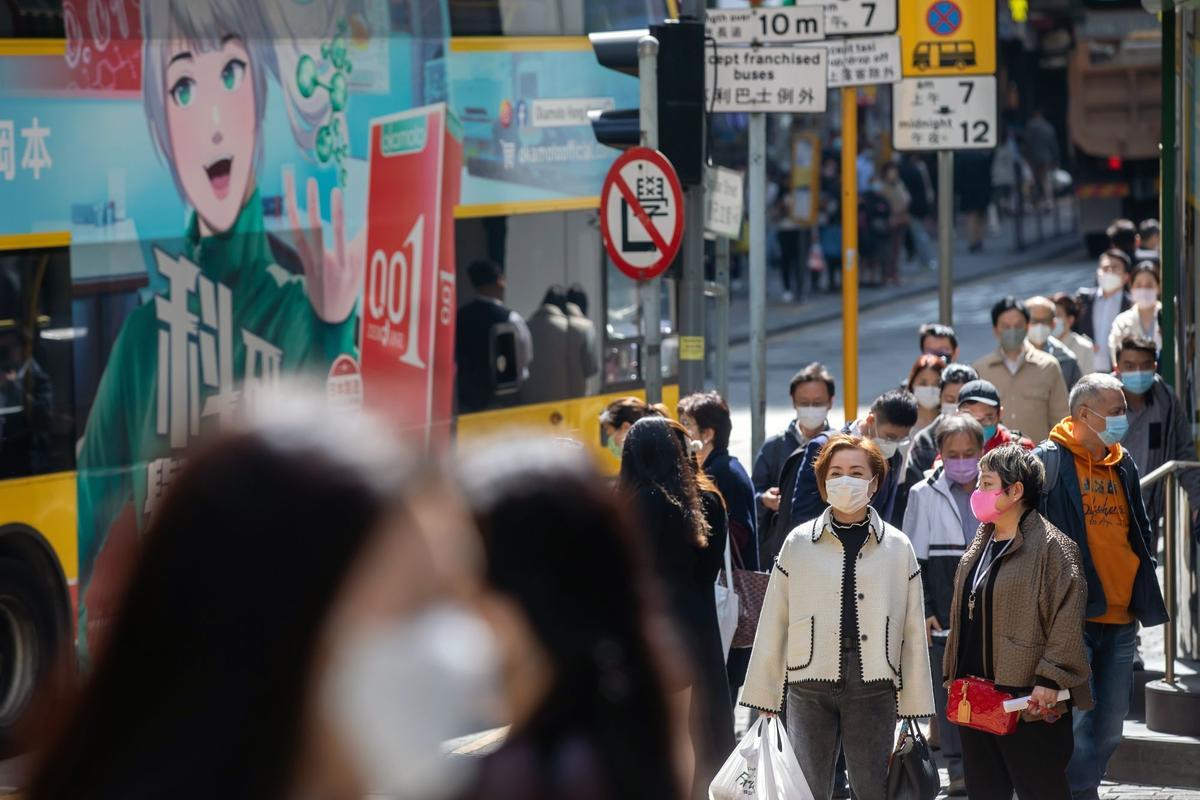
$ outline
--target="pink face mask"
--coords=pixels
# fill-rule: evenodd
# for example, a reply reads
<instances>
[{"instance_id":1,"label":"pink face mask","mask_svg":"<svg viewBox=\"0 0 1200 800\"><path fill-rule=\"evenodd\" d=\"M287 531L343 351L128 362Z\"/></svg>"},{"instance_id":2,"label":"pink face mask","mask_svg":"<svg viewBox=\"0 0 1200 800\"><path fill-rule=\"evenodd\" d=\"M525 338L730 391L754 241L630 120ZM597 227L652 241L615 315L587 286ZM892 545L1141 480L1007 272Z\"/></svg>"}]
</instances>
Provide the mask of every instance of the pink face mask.
<instances>
[{"instance_id":1,"label":"pink face mask","mask_svg":"<svg viewBox=\"0 0 1200 800\"><path fill-rule=\"evenodd\" d=\"M1000 489L989 491L984 491L976 489L972 494L970 501L972 512L981 523L994 523L1004 512L997 508L997 502L1004 492Z\"/></svg>"}]
</instances>

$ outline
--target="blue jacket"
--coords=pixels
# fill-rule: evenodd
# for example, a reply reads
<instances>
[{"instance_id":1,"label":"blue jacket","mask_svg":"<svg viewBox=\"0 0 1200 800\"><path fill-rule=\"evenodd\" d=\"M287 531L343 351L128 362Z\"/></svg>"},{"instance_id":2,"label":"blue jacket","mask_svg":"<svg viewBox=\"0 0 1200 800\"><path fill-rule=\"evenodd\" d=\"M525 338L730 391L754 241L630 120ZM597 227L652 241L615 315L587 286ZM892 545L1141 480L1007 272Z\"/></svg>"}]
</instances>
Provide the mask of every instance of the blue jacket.
<instances>
[{"instance_id":1,"label":"blue jacket","mask_svg":"<svg viewBox=\"0 0 1200 800\"><path fill-rule=\"evenodd\" d=\"M821 515L827 505L820 495L817 478L814 468L815 462L822 449L835 431L828 430L810 440L803 449L803 454L797 470L793 493L790 499L789 529L804 522L813 520Z\"/></svg>"},{"instance_id":2,"label":"blue jacket","mask_svg":"<svg viewBox=\"0 0 1200 800\"><path fill-rule=\"evenodd\" d=\"M703 465L703 469L715 482L726 502L729 532L742 558L740 566L744 569L758 570L758 543L755 507L755 492L749 476L736 457L731 456L727 450L711 452Z\"/></svg>"},{"instance_id":3,"label":"blue jacket","mask_svg":"<svg viewBox=\"0 0 1200 800\"><path fill-rule=\"evenodd\" d=\"M801 445L801 435L793 418L784 431L766 439L754 461L752 479L755 492L757 529L760 537L765 535L776 512L767 509L761 502L762 495L770 488L784 488L780 483L784 466L788 458Z\"/></svg>"},{"instance_id":4,"label":"blue jacket","mask_svg":"<svg viewBox=\"0 0 1200 800\"><path fill-rule=\"evenodd\" d=\"M1068 450L1047 439L1032 451L1047 467L1046 483L1040 501L1040 513L1073 540L1079 547L1084 563L1088 597L1085 614L1088 619L1101 616L1107 611L1107 601L1089 549L1081 493L1073 454ZM1170 618L1157 580L1155 559L1151 553L1152 527L1143 502L1138 469L1129 453L1122 448L1123 456L1116 468L1130 508L1130 544L1140 561L1130 601L1130 609L1143 627L1164 624Z\"/></svg>"}]
</instances>

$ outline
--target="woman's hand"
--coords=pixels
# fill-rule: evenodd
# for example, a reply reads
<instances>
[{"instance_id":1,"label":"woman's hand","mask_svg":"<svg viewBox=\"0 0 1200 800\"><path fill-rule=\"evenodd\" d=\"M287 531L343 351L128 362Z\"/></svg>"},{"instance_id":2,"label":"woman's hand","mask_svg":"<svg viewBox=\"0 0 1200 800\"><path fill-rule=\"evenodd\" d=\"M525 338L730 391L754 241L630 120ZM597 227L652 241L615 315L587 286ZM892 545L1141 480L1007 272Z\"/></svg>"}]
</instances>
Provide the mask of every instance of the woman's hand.
<instances>
[{"instance_id":1,"label":"woman's hand","mask_svg":"<svg viewBox=\"0 0 1200 800\"><path fill-rule=\"evenodd\" d=\"M283 177L283 191L289 223L290 242L304 266L307 295L317 316L325 322L336 324L345 320L352 313L361 289L365 266L365 226L353 240L346 242L343 193L340 188L335 188L330 195L331 221L335 245L331 251L324 248L319 192L316 180L311 177L306 184L307 227L302 226L294 177L290 171L285 171Z\"/></svg>"},{"instance_id":2,"label":"woman's hand","mask_svg":"<svg viewBox=\"0 0 1200 800\"><path fill-rule=\"evenodd\" d=\"M759 711L760 718L769 719L777 718L778 714L773 712Z\"/></svg>"},{"instance_id":3,"label":"woman's hand","mask_svg":"<svg viewBox=\"0 0 1200 800\"><path fill-rule=\"evenodd\" d=\"M1040 717L1055 708L1058 702L1058 690L1042 686L1037 686L1032 690L1028 710L1032 716Z\"/></svg>"},{"instance_id":4,"label":"woman's hand","mask_svg":"<svg viewBox=\"0 0 1200 800\"><path fill-rule=\"evenodd\" d=\"M942 629L936 616L929 616L926 620L927 645L932 646L932 635L933 631L941 631Z\"/></svg>"}]
</instances>

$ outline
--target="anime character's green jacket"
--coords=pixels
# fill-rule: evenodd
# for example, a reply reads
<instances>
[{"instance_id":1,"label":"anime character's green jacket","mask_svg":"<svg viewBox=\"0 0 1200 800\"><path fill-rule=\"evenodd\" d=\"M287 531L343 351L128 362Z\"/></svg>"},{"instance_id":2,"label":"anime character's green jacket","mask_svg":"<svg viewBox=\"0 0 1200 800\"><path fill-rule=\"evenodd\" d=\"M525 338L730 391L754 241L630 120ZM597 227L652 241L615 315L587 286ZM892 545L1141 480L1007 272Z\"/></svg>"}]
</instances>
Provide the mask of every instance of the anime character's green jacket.
<instances>
[{"instance_id":1,"label":"anime character's green jacket","mask_svg":"<svg viewBox=\"0 0 1200 800\"><path fill-rule=\"evenodd\" d=\"M188 228L183 254L169 256L156 248L159 270L175 274L166 292L132 311L117 337L96 394L78 456L78 527L81 624L86 618L86 589L113 522L131 511L139 532L185 452L180 440L219 426L222 409L242 414L250 387L268 384L282 374L308 372L324 376L338 354L354 352L354 315L334 325L318 319L307 297L303 276L289 273L274 262L266 234L260 197L255 191L229 232L201 238L195 214ZM186 313L182 306L181 287L186 293Z\"/></svg>"}]
</instances>

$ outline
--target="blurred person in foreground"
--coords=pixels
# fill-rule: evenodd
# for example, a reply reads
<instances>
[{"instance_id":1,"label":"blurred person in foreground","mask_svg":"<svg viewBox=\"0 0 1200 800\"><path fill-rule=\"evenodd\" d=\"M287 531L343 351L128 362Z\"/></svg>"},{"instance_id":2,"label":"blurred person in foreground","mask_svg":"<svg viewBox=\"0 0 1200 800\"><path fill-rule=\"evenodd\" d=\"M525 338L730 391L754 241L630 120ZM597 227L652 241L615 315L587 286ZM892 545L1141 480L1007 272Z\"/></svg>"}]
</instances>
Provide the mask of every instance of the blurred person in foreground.
<instances>
[{"instance_id":1,"label":"blurred person in foreground","mask_svg":"<svg viewBox=\"0 0 1200 800\"><path fill-rule=\"evenodd\" d=\"M932 424L939 415L942 409L940 381L947 363L944 357L936 355L922 355L914 362L904 387L916 400L918 407L918 416L911 432L914 436ZM907 456L907 446L902 452Z\"/></svg>"},{"instance_id":2,"label":"blurred person in foreground","mask_svg":"<svg viewBox=\"0 0 1200 800\"><path fill-rule=\"evenodd\" d=\"M149 527L110 636L79 696L37 755L26 797L38 800L88 798L239 798L354 797L376 792L405 797L442 798L452 793L465 772L440 756L441 742L477 723L493 686L494 643L483 621L450 601L452 586L474 590L479 563L469 518L440 481L406 466L377 423L307 408L295 410L273 404L272 421L220 439L195 454L173 484Z\"/></svg>"},{"instance_id":3,"label":"blurred person in foreground","mask_svg":"<svg viewBox=\"0 0 1200 800\"><path fill-rule=\"evenodd\" d=\"M912 542L921 569L927 632L932 674L939 675L945 655L947 638L952 627L951 614L955 573L968 544L973 541L980 524L971 507L971 496L976 487L984 441L983 428L970 415L962 414L947 418L939 428L936 441L942 462L911 490L902 526ZM940 747L949 772L949 796L966 796L962 765L961 744L957 726L944 724L948 691L940 680L934 686Z\"/></svg>"},{"instance_id":4,"label":"blurred person in foreground","mask_svg":"<svg viewBox=\"0 0 1200 800\"><path fill-rule=\"evenodd\" d=\"M1122 443L1143 475L1150 473L1172 460L1197 461L1197 452L1184 406L1173 389L1157 372L1157 348L1154 342L1141 337L1128 337L1118 346L1115 375L1121 382L1128 409L1129 431ZM1165 502L1165 482L1159 481L1143 491L1151 526L1150 554L1157 555L1159 542L1159 522L1163 517ZM1193 526L1200 515L1200 470L1185 470L1177 475L1189 497Z\"/></svg>"},{"instance_id":5,"label":"blurred person in foreground","mask_svg":"<svg viewBox=\"0 0 1200 800\"><path fill-rule=\"evenodd\" d=\"M486 594L483 605L499 636L504 663L505 717L512 725L503 746L483 758L478 779L462 798L568 800L683 799L678 744L686 742L685 730L673 728L667 696L669 672L645 550L637 528L581 448L555 441L502 442L467 454L459 467L463 489L475 514L485 553Z\"/></svg>"},{"instance_id":6,"label":"blurred person in foreground","mask_svg":"<svg viewBox=\"0 0 1200 800\"><path fill-rule=\"evenodd\" d=\"M693 786L695 795L701 796L734 746L732 709L713 586L724 563L726 529L713 529L708 518L715 510L710 492L708 499L701 493L697 472L672 421L648 416L635 424L626 436L620 473L619 486L640 512L654 571L666 591L671 617L682 639L693 677L692 682L674 686L677 704L687 709L696 762Z\"/></svg>"},{"instance_id":7,"label":"blurred person in foreground","mask_svg":"<svg viewBox=\"0 0 1200 800\"><path fill-rule=\"evenodd\" d=\"M1074 720L1074 751L1068 771L1073 796L1079 800L1095 800L1110 758L1120 743L1131 696L1138 623L1151 627L1167 622L1168 615L1155 572L1156 563L1150 548L1153 535L1140 488L1140 470L1121 444L1129 428L1127 403L1120 380L1110 375L1097 373L1082 378L1070 395L1070 413L1034 451L1046 468L1046 483L1040 499L1041 514L1073 540L1080 550L1087 587L1084 638L1091 667L1095 709L1077 714Z\"/></svg>"},{"instance_id":8,"label":"blurred person in foreground","mask_svg":"<svg viewBox=\"0 0 1200 800\"><path fill-rule=\"evenodd\" d=\"M728 405L717 392L691 394L680 401L677 409L681 422L687 430L701 468L714 482L724 500L727 516L734 569L759 570L754 490L750 478L741 464L728 450L732 424ZM727 660L730 687L731 703L736 700L737 692L743 684L750 654L749 647L731 650Z\"/></svg>"},{"instance_id":9,"label":"blurred person in foreground","mask_svg":"<svg viewBox=\"0 0 1200 800\"><path fill-rule=\"evenodd\" d=\"M1073 351L1054 336L1056 314L1056 306L1049 298L1042 296L1035 296L1024 301L1030 316L1027 338L1032 346L1055 357L1059 364L1068 392L1082 375L1077 359Z\"/></svg>"},{"instance_id":10,"label":"blurred person in foreground","mask_svg":"<svg viewBox=\"0 0 1200 800\"><path fill-rule=\"evenodd\" d=\"M950 363L942 371L939 381L940 413L931 424L914 435L904 467L905 472L904 481L906 486L910 488L925 478L925 473L933 467L938 454L936 442L937 431L943 421L958 414L958 403L960 392L963 386L979 378L973 367L964 364Z\"/></svg>"},{"instance_id":11,"label":"blurred person in foreground","mask_svg":"<svg viewBox=\"0 0 1200 800\"><path fill-rule=\"evenodd\" d=\"M1052 330L1052 334L1075 354L1082 375L1087 375L1094 371L1095 353L1095 343L1088 337L1074 330L1079 313L1079 305L1073 296L1065 292L1057 292L1052 297L1056 310L1056 314Z\"/></svg>"},{"instance_id":12,"label":"blurred person in foreground","mask_svg":"<svg viewBox=\"0 0 1200 800\"><path fill-rule=\"evenodd\" d=\"M1004 737L959 725L967 795L976 800L1011 800L1015 791L1019 800L1064 800L1071 795L1065 771L1073 749L1072 714L1092 708L1087 655L1081 633L1087 592L1077 544L1036 511L1045 475L1037 456L1013 444L989 452L979 461L979 482L969 501L974 514L982 524L958 565L952 591L951 624L942 672L945 682L970 677L993 681L997 689L1016 697L1032 696L1013 733ZM1058 701L1059 690L1070 691L1070 703ZM951 707L948 718L954 723L959 710Z\"/></svg>"},{"instance_id":13,"label":"blurred person in foreground","mask_svg":"<svg viewBox=\"0 0 1200 800\"><path fill-rule=\"evenodd\" d=\"M814 467L829 508L817 518L802 523L788 537L773 568L753 648L742 704L768 714L779 714L786 695L788 734L814 797L827 799L833 794L835 766L840 750L844 750L852 792L860 800L883 800L897 718L927 718L936 713L925 640L925 614L917 558L907 537L882 519L868 502L888 472L885 459L871 440L839 433L823 448Z\"/></svg>"},{"instance_id":14,"label":"blurred person in foreground","mask_svg":"<svg viewBox=\"0 0 1200 800\"><path fill-rule=\"evenodd\" d=\"M911 443L910 435L918 416L918 404L914 397L905 390L893 390L882 395L873 402L866 417L847 424L841 432L870 439L883 455L887 465L887 474L880 477L870 503L889 524L898 525L903 516L903 507L907 497L900 497L901 466L904 459L903 451Z\"/></svg>"},{"instance_id":15,"label":"blurred person in foreground","mask_svg":"<svg viewBox=\"0 0 1200 800\"><path fill-rule=\"evenodd\" d=\"M1062 371L1055 357L1036 348L1026 340L1031 315L1024 303L1008 295L996 302L991 309L991 319L998 346L995 351L977 360L973 365L980 377L994 385L1006 402L1006 415L1011 425L1037 441L1045 437L1049 431L1067 412L1067 390Z\"/></svg>"},{"instance_id":16,"label":"blurred person in foreground","mask_svg":"<svg viewBox=\"0 0 1200 800\"><path fill-rule=\"evenodd\" d=\"M1117 352L1121 343L1128 337L1139 337L1153 341L1159 353L1162 348L1162 332L1160 321L1162 311L1160 275L1157 262L1142 261L1134 269L1130 278L1133 306L1119 314L1114 320L1108 338L1108 348L1115 367L1117 360Z\"/></svg>"},{"instance_id":17,"label":"blurred person in foreground","mask_svg":"<svg viewBox=\"0 0 1200 800\"><path fill-rule=\"evenodd\" d=\"M667 408L661 404L651 405L638 397L630 396L610 402L600 416L600 422L610 455L619 461L622 456L623 445L628 432L637 421L647 416L668 417Z\"/></svg>"},{"instance_id":18,"label":"blurred person in foreground","mask_svg":"<svg viewBox=\"0 0 1200 800\"><path fill-rule=\"evenodd\" d=\"M768 438L763 444L754 462L752 477L759 505L758 512L759 563L766 565L773 561L783 540L792 529L791 489L797 484L798 473L805 472L811 481L811 465L831 432L828 419L836 392L836 382L824 365L815 361L795 374L790 381L789 394L796 416L782 433ZM795 522L803 521L816 515L822 506L816 504L800 513L809 514Z\"/></svg>"}]
</instances>

